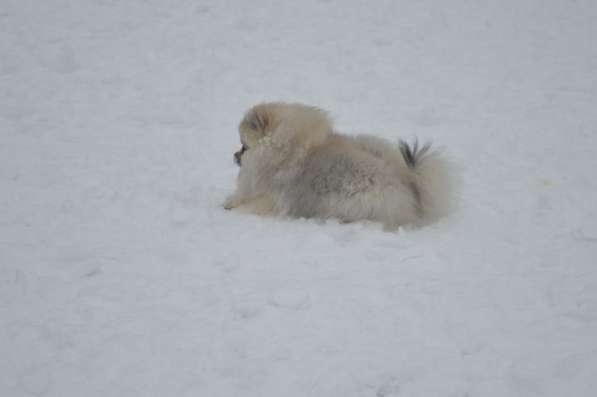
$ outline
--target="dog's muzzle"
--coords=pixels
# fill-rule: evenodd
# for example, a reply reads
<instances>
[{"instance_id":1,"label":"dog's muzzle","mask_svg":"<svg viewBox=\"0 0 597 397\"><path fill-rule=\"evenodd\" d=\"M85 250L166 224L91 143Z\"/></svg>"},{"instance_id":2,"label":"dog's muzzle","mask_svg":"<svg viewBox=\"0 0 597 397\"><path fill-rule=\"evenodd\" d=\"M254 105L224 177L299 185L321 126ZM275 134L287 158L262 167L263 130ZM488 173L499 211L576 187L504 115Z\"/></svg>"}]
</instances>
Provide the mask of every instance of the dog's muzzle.
<instances>
[{"instance_id":1,"label":"dog's muzzle","mask_svg":"<svg viewBox=\"0 0 597 397\"><path fill-rule=\"evenodd\" d=\"M243 145L240 150L234 153L234 162L239 166L241 166L241 162L242 156L246 150L247 149L246 146Z\"/></svg>"}]
</instances>

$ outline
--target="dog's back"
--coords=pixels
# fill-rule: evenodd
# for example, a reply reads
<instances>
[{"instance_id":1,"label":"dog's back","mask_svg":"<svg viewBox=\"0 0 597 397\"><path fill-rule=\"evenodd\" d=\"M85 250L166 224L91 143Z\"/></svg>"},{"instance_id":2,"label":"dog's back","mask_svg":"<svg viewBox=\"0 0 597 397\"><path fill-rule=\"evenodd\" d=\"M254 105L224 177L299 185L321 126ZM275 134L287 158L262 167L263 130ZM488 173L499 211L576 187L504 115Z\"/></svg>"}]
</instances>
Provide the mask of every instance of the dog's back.
<instances>
[{"instance_id":1,"label":"dog's back","mask_svg":"<svg viewBox=\"0 0 597 397\"><path fill-rule=\"evenodd\" d=\"M313 150L280 191L283 197L284 214L299 217L338 218L342 221L349 222L361 220L381 221L387 228L395 228L401 225L429 221L444 213L450 200L448 166L436 152L432 152L428 146L408 145L404 143L398 145L377 137L366 135L351 137L332 133L326 143Z\"/></svg>"}]
</instances>

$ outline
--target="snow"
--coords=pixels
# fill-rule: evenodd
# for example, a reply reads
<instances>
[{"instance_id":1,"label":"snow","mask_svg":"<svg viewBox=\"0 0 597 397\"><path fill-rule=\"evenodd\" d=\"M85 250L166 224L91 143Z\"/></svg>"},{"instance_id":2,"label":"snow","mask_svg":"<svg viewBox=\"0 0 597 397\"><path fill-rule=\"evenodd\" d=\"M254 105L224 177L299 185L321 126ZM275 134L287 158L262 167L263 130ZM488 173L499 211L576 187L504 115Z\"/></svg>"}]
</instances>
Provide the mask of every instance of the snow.
<instances>
[{"instance_id":1,"label":"snow","mask_svg":"<svg viewBox=\"0 0 597 397\"><path fill-rule=\"evenodd\" d=\"M597 139L597 3L593 1L375 1L303 0L299 2L241 1L2 0L0 7L0 396L311 396L374 397L421 396L593 396L597 387L597 182L595 178ZM261 218L222 210L221 203L233 189L236 172L231 156L239 145L236 127L245 109L260 101L277 99L315 104L331 111L339 130L349 133L369 132L392 139L419 137L442 146L460 170L459 208L446 219L425 228L387 233L378 225Z\"/></svg>"}]
</instances>

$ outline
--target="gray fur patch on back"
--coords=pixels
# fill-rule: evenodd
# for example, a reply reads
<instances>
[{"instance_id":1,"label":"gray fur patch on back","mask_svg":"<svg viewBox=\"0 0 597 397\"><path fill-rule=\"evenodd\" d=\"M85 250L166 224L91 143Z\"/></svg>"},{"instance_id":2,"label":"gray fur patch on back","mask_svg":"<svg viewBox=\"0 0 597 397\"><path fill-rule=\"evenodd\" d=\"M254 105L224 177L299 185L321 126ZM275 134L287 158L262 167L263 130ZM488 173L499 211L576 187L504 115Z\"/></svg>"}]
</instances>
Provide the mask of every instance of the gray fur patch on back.
<instances>
[{"instance_id":1,"label":"gray fur patch on back","mask_svg":"<svg viewBox=\"0 0 597 397\"><path fill-rule=\"evenodd\" d=\"M368 190L375 184L375 175L365 167L358 163L358 159L345 153L339 153L320 152L312 155L307 158L302 169L288 185L285 197L289 204L289 215L299 217L308 217L319 216L330 211L326 203L332 200L340 203Z\"/></svg>"}]
</instances>

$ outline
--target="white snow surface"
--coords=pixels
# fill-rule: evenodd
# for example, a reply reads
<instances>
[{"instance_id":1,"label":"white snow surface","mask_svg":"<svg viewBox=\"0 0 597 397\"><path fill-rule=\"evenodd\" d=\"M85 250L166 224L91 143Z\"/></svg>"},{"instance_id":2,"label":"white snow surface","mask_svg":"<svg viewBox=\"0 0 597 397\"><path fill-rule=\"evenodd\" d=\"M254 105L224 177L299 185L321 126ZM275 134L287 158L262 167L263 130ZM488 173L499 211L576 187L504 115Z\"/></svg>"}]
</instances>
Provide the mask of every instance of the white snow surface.
<instances>
[{"instance_id":1,"label":"white snow surface","mask_svg":"<svg viewBox=\"0 0 597 397\"><path fill-rule=\"evenodd\" d=\"M561 1L351 1L329 0L274 1L0 0L0 396L203 396L208 397L595 396L597 383L597 1ZM221 209L223 200L234 188L236 172L231 155L240 146L236 126L247 108L263 100L299 101L329 109L340 132L376 134L390 139L419 137L442 147L459 169L458 209L435 225L389 233L376 224L262 218Z\"/></svg>"}]
</instances>

